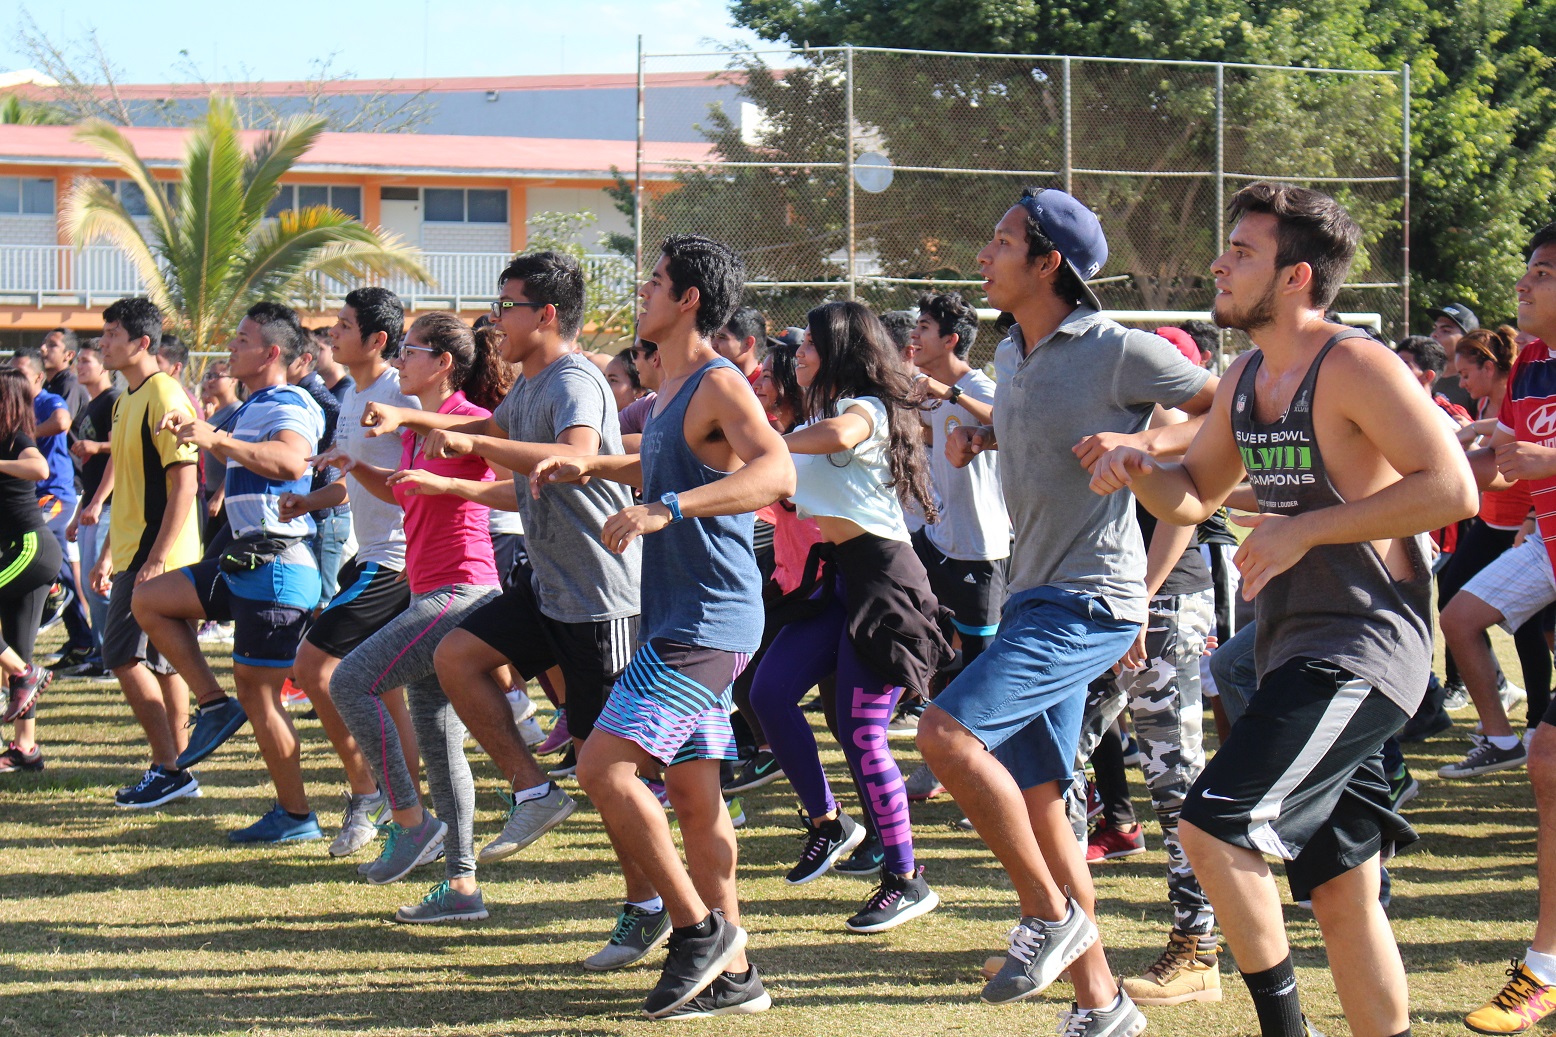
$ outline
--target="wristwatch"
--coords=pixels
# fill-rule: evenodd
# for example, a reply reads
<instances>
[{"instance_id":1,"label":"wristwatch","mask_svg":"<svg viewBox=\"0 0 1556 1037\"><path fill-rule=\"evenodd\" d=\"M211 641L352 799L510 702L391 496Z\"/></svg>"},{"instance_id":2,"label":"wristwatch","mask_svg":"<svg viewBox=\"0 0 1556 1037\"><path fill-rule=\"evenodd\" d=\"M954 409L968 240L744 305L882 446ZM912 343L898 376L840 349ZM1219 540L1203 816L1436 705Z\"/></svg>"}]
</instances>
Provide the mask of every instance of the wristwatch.
<instances>
[{"instance_id":1,"label":"wristwatch","mask_svg":"<svg viewBox=\"0 0 1556 1037\"><path fill-rule=\"evenodd\" d=\"M672 523L681 521L683 517L678 499L678 495L674 492L667 492L660 497L659 502L670 511Z\"/></svg>"},{"instance_id":2,"label":"wristwatch","mask_svg":"<svg viewBox=\"0 0 1556 1037\"><path fill-rule=\"evenodd\" d=\"M947 402L956 403L963 394L961 387L953 385L949 390L947 397Z\"/></svg>"}]
</instances>

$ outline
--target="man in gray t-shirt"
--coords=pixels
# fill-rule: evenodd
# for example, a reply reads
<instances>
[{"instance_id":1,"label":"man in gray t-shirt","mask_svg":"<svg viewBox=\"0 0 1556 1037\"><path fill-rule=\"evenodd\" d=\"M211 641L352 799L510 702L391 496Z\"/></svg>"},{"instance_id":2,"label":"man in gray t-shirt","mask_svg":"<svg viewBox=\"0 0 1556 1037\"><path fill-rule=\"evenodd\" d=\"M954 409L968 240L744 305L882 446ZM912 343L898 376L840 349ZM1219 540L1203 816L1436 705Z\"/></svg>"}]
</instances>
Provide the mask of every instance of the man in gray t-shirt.
<instances>
[{"instance_id":1,"label":"man in gray t-shirt","mask_svg":"<svg viewBox=\"0 0 1556 1037\"><path fill-rule=\"evenodd\" d=\"M1125 656L1146 617L1143 560L1136 523L1126 500L1108 501L1091 492L1076 447L1098 433L1137 433L1145 429L1156 403L1201 415L1213 399L1215 383L1163 341L1107 321L1085 279L1097 275L1108 253L1097 216L1063 191L1028 191L1001 219L979 258L989 304L1011 312L1019 321L1002 353L1016 363L996 388L992 426L961 426L949 436L947 455L957 465L996 445L1001 453L1000 479L1015 532L1008 602L992 642L934 701L919 724L918 742L925 759L1009 873L1020 898L1020 921L1011 934L1012 952L982 994L988 1003L1007 1003L1033 996L1067 968L1075 985L1077 1033L1138 1032L1146 1021L1115 980L1098 940L1092 884L1083 850L1069 829L1063 802L1076 752L1088 683Z\"/></svg>"}]
</instances>

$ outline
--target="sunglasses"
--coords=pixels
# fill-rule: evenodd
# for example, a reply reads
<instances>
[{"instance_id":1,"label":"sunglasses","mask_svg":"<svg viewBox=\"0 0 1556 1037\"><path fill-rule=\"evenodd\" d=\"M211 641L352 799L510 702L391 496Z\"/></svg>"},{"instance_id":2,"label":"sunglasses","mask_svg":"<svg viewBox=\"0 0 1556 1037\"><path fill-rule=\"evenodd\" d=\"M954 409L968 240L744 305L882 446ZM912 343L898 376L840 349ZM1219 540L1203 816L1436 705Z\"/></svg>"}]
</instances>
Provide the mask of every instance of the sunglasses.
<instances>
[{"instance_id":1,"label":"sunglasses","mask_svg":"<svg viewBox=\"0 0 1556 1037\"><path fill-rule=\"evenodd\" d=\"M491 315L494 320L500 320L504 311L514 307L523 307L537 309L542 308L549 304L536 302L507 300L500 299L494 301L491 305Z\"/></svg>"}]
</instances>

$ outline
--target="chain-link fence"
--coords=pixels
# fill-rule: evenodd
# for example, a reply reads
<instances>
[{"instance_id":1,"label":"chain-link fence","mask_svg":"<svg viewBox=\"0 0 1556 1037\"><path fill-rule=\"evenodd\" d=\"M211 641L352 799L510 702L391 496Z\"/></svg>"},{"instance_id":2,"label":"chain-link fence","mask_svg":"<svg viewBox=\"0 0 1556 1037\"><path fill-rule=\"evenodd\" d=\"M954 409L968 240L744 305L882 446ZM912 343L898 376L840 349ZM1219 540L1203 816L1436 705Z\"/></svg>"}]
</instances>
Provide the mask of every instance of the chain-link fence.
<instances>
[{"instance_id":1,"label":"chain-link fence","mask_svg":"<svg viewBox=\"0 0 1556 1037\"><path fill-rule=\"evenodd\" d=\"M1210 303L1209 267L1226 240L1225 201L1243 185L1261 179L1287 180L1323 190L1343 201L1365 230L1365 244L1336 305L1340 311L1377 313L1386 334L1402 336L1408 307L1408 74L1187 62L900 51L851 48L642 56L639 74L698 72L722 87L727 99L700 112L664 112L674 102L645 93L643 124L673 116L698 122L707 140L672 150L657 144L652 169L640 168L637 235L640 267L667 233L694 231L729 241L747 262L750 301L768 312L771 325L799 324L808 308L825 299L855 297L884 309L908 308L920 291L958 288L977 294L977 256L999 218L1026 185L1064 187L1100 214L1111 256L1095 283L1105 307L1118 311L1204 311ZM647 185L642 174L667 172L672 179Z\"/></svg>"}]
</instances>

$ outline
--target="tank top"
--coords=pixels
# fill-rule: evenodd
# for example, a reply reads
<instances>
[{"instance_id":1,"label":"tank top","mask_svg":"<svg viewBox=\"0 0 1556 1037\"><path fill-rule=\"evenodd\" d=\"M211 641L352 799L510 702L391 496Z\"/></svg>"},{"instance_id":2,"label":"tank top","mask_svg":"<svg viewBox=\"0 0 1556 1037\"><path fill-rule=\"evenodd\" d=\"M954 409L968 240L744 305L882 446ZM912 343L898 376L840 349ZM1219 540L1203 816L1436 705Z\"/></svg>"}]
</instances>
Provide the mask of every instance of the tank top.
<instances>
[{"instance_id":1,"label":"tank top","mask_svg":"<svg viewBox=\"0 0 1556 1037\"><path fill-rule=\"evenodd\" d=\"M1491 528L1506 531L1519 529L1530 514L1533 506L1532 494L1528 482L1518 480L1510 489L1499 491L1483 491L1480 496L1479 519ZM1478 411L1479 417L1484 418L1489 399L1481 401Z\"/></svg>"},{"instance_id":2,"label":"tank top","mask_svg":"<svg viewBox=\"0 0 1556 1037\"><path fill-rule=\"evenodd\" d=\"M1310 658L1330 662L1367 681L1410 716L1423 699L1431 668L1430 572L1420 535L1403 540L1415 576L1406 581L1396 581L1371 543L1315 545L1292 568L1270 580L1257 598L1256 668L1261 677L1295 658ZM1265 424L1255 418L1255 378L1264 357L1256 352L1240 377L1233 403L1232 430L1262 512L1281 515L1301 514L1345 503L1330 481L1316 438L1312 415L1317 374L1325 357L1338 341L1363 335L1360 331L1336 333L1317 354L1284 416Z\"/></svg>"},{"instance_id":3,"label":"tank top","mask_svg":"<svg viewBox=\"0 0 1556 1037\"><path fill-rule=\"evenodd\" d=\"M753 513L682 519L653 534L644 545L641 573L640 642L663 638L680 643L738 653L754 653L760 644L764 621L760 576L753 549ZM641 448L644 502L655 503L667 492L680 493L715 481L729 474L704 465L685 440L684 423L687 407L706 373L720 367L740 370L720 356L694 372L661 410L651 414L645 426Z\"/></svg>"}]
</instances>

